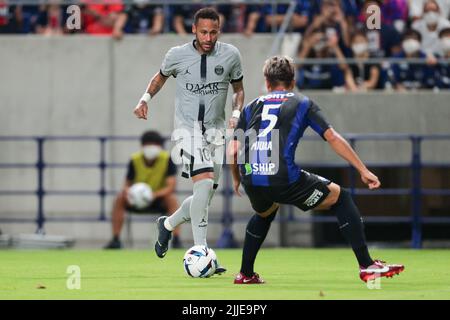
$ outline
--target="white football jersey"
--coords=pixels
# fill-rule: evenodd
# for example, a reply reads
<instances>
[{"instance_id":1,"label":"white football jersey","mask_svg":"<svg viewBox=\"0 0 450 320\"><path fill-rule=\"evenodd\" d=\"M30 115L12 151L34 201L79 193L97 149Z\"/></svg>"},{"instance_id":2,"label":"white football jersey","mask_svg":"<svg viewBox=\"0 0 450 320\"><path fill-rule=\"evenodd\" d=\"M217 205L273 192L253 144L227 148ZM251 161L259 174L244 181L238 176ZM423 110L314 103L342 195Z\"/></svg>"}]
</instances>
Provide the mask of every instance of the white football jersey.
<instances>
[{"instance_id":1,"label":"white football jersey","mask_svg":"<svg viewBox=\"0 0 450 320\"><path fill-rule=\"evenodd\" d=\"M243 76L240 53L237 48L229 44L217 41L214 50L208 54L201 54L196 50L195 41L171 48L166 55L160 69L160 73L164 76L172 76L176 78L175 117L174 127L192 130L199 124L204 131L213 128L221 129L225 128L225 108L229 83L242 80Z\"/></svg>"}]
</instances>

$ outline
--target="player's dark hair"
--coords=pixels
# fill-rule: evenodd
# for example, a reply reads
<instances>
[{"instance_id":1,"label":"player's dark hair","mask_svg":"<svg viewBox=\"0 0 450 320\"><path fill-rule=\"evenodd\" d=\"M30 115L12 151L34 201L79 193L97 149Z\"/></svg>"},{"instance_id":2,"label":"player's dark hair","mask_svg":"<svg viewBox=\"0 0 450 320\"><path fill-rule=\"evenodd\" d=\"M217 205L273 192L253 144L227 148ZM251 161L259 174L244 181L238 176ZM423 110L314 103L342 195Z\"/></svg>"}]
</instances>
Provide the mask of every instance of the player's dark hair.
<instances>
[{"instance_id":1,"label":"player's dark hair","mask_svg":"<svg viewBox=\"0 0 450 320\"><path fill-rule=\"evenodd\" d=\"M417 31L413 29L409 29L404 32L402 37L402 41L408 38L414 37L415 38L420 42L422 41L422 37L420 33Z\"/></svg>"},{"instance_id":2,"label":"player's dark hair","mask_svg":"<svg viewBox=\"0 0 450 320\"><path fill-rule=\"evenodd\" d=\"M439 38L442 38L443 36L450 35L450 27L449 27L442 29L439 33Z\"/></svg>"},{"instance_id":3,"label":"player's dark hair","mask_svg":"<svg viewBox=\"0 0 450 320\"><path fill-rule=\"evenodd\" d=\"M289 87L294 79L295 75L295 69L293 60L289 57L285 56L274 56L266 60L263 68L263 72L265 77L271 86L274 87L281 84L287 87Z\"/></svg>"},{"instance_id":4,"label":"player's dark hair","mask_svg":"<svg viewBox=\"0 0 450 320\"><path fill-rule=\"evenodd\" d=\"M220 24L220 18L218 13L214 8L210 7L207 7L205 8L200 9L195 13L194 18L194 23L196 26L200 18L201 19L209 19L214 21L218 21Z\"/></svg>"},{"instance_id":5,"label":"player's dark hair","mask_svg":"<svg viewBox=\"0 0 450 320\"><path fill-rule=\"evenodd\" d=\"M154 131L147 131L143 133L141 137L141 145L148 144L157 144L162 146L164 142L164 139L158 132Z\"/></svg>"}]
</instances>

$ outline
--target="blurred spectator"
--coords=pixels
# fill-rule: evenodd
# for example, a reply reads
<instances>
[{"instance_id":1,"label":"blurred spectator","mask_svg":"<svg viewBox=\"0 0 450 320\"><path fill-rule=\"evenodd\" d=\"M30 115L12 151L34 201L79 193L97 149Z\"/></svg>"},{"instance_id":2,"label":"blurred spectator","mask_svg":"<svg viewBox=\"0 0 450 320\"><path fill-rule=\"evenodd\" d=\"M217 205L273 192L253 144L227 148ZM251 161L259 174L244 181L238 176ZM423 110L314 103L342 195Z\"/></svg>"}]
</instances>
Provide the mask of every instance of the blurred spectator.
<instances>
[{"instance_id":1,"label":"blurred spectator","mask_svg":"<svg viewBox=\"0 0 450 320\"><path fill-rule=\"evenodd\" d=\"M86 33L94 35L112 35L118 18L120 14L123 10L123 5L118 1L112 3L108 0L83 0L84 4L83 16L82 20L84 21L85 31Z\"/></svg>"},{"instance_id":2,"label":"blurred spectator","mask_svg":"<svg viewBox=\"0 0 450 320\"><path fill-rule=\"evenodd\" d=\"M439 57L447 60L440 62L437 66L437 73L438 87L442 89L450 89L450 62L449 64L450 56L450 28L442 29L439 35L441 47L443 54Z\"/></svg>"},{"instance_id":3,"label":"blurred spectator","mask_svg":"<svg viewBox=\"0 0 450 320\"><path fill-rule=\"evenodd\" d=\"M65 31L65 24L67 17L65 8L56 3L52 3L45 6L39 13L36 25L36 33L46 35L62 35Z\"/></svg>"},{"instance_id":4,"label":"blurred spectator","mask_svg":"<svg viewBox=\"0 0 450 320\"><path fill-rule=\"evenodd\" d=\"M360 7L362 6L363 0L342 0L338 2L340 2L340 6L347 21L350 26L354 24L358 16L360 11ZM320 15L321 11L321 8L323 0L317 0L313 1L304 1L310 3L312 16Z\"/></svg>"},{"instance_id":5,"label":"blurred spectator","mask_svg":"<svg viewBox=\"0 0 450 320\"><path fill-rule=\"evenodd\" d=\"M315 16L311 24L308 28L305 33L305 37L309 37L311 33L315 30L319 29L328 34L336 34L338 38L339 45L343 51L350 47L350 30L339 1L335 0L322 0L321 2L320 15Z\"/></svg>"},{"instance_id":6,"label":"blurred spectator","mask_svg":"<svg viewBox=\"0 0 450 320\"><path fill-rule=\"evenodd\" d=\"M223 15L223 24L222 31L229 33L243 33L245 28L245 24L246 6L245 4L234 4L232 5L219 5L218 8L219 12Z\"/></svg>"},{"instance_id":7,"label":"blurred spectator","mask_svg":"<svg viewBox=\"0 0 450 320\"><path fill-rule=\"evenodd\" d=\"M176 165L171 161L170 153L163 148L164 140L162 136L156 131L146 131L141 137L141 150L136 152L131 155L125 180L122 189L117 195L114 202L112 210L112 228L113 236L111 240L105 247L107 249L118 249L122 248L122 243L120 240L120 235L124 221L126 212L141 214L150 214L154 213L171 214L177 210L178 206L178 202L175 194L176 182ZM138 208L129 202L128 193L129 189L135 183L145 183L151 188L153 195L153 201L145 208ZM181 246L178 236L180 231L178 227L174 233L173 246L177 248Z\"/></svg>"},{"instance_id":8,"label":"blurred spectator","mask_svg":"<svg viewBox=\"0 0 450 320\"><path fill-rule=\"evenodd\" d=\"M400 91L429 88L430 89L434 87L436 82L434 76L434 69L430 65L421 63L400 62L398 63L393 63L391 68L390 77L396 90ZM409 30L404 33L402 45L402 52L394 56L397 58L422 58L425 62L426 54L421 49L421 34L414 30Z\"/></svg>"},{"instance_id":9,"label":"blurred spectator","mask_svg":"<svg viewBox=\"0 0 450 320\"><path fill-rule=\"evenodd\" d=\"M19 7L20 33L33 33L36 31L36 27L39 16L42 10L44 10L45 6L43 5L38 6L34 5L25 5L21 6L17 6Z\"/></svg>"},{"instance_id":10,"label":"blurred spectator","mask_svg":"<svg viewBox=\"0 0 450 320\"><path fill-rule=\"evenodd\" d=\"M310 58L317 58L321 59L328 58L336 58L341 62L338 64L307 64L299 66L297 80L296 84L299 89L331 89L342 88L344 85L344 74L343 72L347 67L345 63L345 58L338 44L338 38L336 34L327 36L321 29L311 30L311 34L303 39L299 54L299 59Z\"/></svg>"},{"instance_id":11,"label":"blurred spectator","mask_svg":"<svg viewBox=\"0 0 450 320\"><path fill-rule=\"evenodd\" d=\"M0 0L0 34L5 33L19 33L19 23L18 16L20 8L16 6L12 5L8 5L7 0Z\"/></svg>"},{"instance_id":12,"label":"blurred spectator","mask_svg":"<svg viewBox=\"0 0 450 320\"><path fill-rule=\"evenodd\" d=\"M127 6L124 12L120 13L118 18L115 23L113 33L113 37L117 39L122 38L124 31L128 33L145 33L149 35L155 35L160 33L163 31L164 21L163 7L156 5L150 5L148 0L134 0L133 3Z\"/></svg>"},{"instance_id":13,"label":"blurred spectator","mask_svg":"<svg viewBox=\"0 0 450 320\"><path fill-rule=\"evenodd\" d=\"M412 24L412 28L420 33L422 38L422 50L426 52L429 55L434 54L438 54L442 55L442 51L439 42L439 33L442 29L450 27L450 23L448 19L441 17L440 13L440 9L438 3L434 0L427 0L424 5L423 14L422 18L417 20Z\"/></svg>"},{"instance_id":14,"label":"blurred spectator","mask_svg":"<svg viewBox=\"0 0 450 320\"><path fill-rule=\"evenodd\" d=\"M408 19L408 0L384 0L381 4L381 15L382 23L391 26L395 27L395 28L399 33L403 33L405 29Z\"/></svg>"},{"instance_id":15,"label":"blurred spectator","mask_svg":"<svg viewBox=\"0 0 450 320\"><path fill-rule=\"evenodd\" d=\"M188 34L192 32L192 26L195 12L203 6L199 4L193 5L185 4L183 5L172 5L173 26L174 30L177 34L183 35Z\"/></svg>"},{"instance_id":16,"label":"blurred spectator","mask_svg":"<svg viewBox=\"0 0 450 320\"><path fill-rule=\"evenodd\" d=\"M401 52L401 36L399 32L392 26L382 23L380 29L368 29L366 23L368 17L366 11L369 6L374 5L380 6L381 2L382 1L370 0L366 1L361 11L361 14L358 20L358 28L366 31L368 42L370 55L377 58L390 57Z\"/></svg>"},{"instance_id":17,"label":"blurred spectator","mask_svg":"<svg viewBox=\"0 0 450 320\"><path fill-rule=\"evenodd\" d=\"M288 4L279 4L274 7L270 4L265 5L251 5L247 7L247 14L246 12L247 20L244 35L250 36L256 32L272 32L272 25L277 31L282 24L289 6ZM309 1L297 0L297 4L294 13L290 22L290 28L296 32L304 32L307 26L312 13Z\"/></svg>"},{"instance_id":18,"label":"blurred spectator","mask_svg":"<svg viewBox=\"0 0 450 320\"><path fill-rule=\"evenodd\" d=\"M421 18L423 16L423 12L424 6L427 0L408 0L410 1L409 6L409 15L412 20L416 20ZM450 1L448 0L436 0L439 6L440 10L440 14L442 18L449 19L450 17Z\"/></svg>"},{"instance_id":19,"label":"blurred spectator","mask_svg":"<svg viewBox=\"0 0 450 320\"><path fill-rule=\"evenodd\" d=\"M267 28L264 19L260 18L262 17L262 6L254 5L248 5L246 11L246 24L245 28L244 33L246 36L250 36L254 33L259 33L266 32Z\"/></svg>"},{"instance_id":20,"label":"blurred spectator","mask_svg":"<svg viewBox=\"0 0 450 320\"><path fill-rule=\"evenodd\" d=\"M349 64L349 68L346 68L345 73L345 79L348 89L353 92L364 91L379 88L380 70L379 65L371 63L364 63L369 59L370 55L369 56L368 41L366 35L363 31L359 31L353 34L351 41L353 56L358 62Z\"/></svg>"}]
</instances>

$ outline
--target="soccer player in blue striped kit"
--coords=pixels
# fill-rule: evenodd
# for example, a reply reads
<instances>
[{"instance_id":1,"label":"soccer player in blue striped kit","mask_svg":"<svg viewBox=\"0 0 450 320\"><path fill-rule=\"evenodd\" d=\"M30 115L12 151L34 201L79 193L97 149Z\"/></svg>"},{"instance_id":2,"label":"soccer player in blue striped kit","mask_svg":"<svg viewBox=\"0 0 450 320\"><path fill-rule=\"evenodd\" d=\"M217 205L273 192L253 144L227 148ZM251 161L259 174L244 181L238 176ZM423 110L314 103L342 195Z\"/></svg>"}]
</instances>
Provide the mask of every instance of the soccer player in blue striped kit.
<instances>
[{"instance_id":1,"label":"soccer player in blue striped kit","mask_svg":"<svg viewBox=\"0 0 450 320\"><path fill-rule=\"evenodd\" d=\"M263 70L267 88L270 93L254 100L245 107L240 116L233 139L228 146L228 160L231 164L235 191L240 197L239 186L242 184L250 200L252 207L256 212L247 225L240 272L234 280L234 284L260 284L265 282L253 269L257 254L269 230L271 223L275 217L280 204L292 204L304 211L313 209L324 210L329 209L336 215L341 232L353 249L360 268L360 279L366 282L377 277L390 277L403 271L404 265L390 265L380 260L373 260L370 255L366 243L362 218L349 192L327 179L301 169L295 162L295 150L305 130L310 127L324 139L334 151L357 169L363 182L371 189L380 188L380 181L373 173L369 171L352 148L340 134L336 132L326 120L318 106L306 96L293 92L295 71L292 58L276 56L266 60Z\"/></svg>"}]
</instances>

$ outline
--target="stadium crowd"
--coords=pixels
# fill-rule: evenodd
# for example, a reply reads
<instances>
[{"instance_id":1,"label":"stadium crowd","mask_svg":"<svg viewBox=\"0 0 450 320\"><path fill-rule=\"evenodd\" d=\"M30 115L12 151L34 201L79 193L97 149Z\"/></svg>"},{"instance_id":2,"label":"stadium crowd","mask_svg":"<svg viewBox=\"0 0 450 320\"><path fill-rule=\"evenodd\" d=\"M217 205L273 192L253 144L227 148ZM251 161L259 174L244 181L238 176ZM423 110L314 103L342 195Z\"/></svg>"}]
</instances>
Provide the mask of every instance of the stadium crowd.
<instances>
[{"instance_id":1,"label":"stadium crowd","mask_svg":"<svg viewBox=\"0 0 450 320\"><path fill-rule=\"evenodd\" d=\"M400 91L422 89L450 89L450 20L450 0L298 0L288 31L301 35L298 51L297 87L304 89L326 89L360 91L391 88ZM51 0L40 6L8 4L8 0L0 0L0 34L28 34L57 35L79 33L110 36L119 41L125 34L145 34L152 36L168 32L179 34L189 34L191 29L193 14L202 4L155 5L148 0L127 1L122 4L118 1L108 5L108 1L83 0L81 7L81 30L70 30L66 28L67 6L59 4L57 0ZM221 16L222 33L242 33L249 37L256 33L275 32L281 27L288 8L287 4L268 4L260 5L236 3L215 5ZM381 13L381 29L369 29L366 24L367 8L371 5L378 5ZM387 58L416 58L415 62L388 63ZM337 63L306 62L305 58L322 59L334 58ZM371 62L370 58L378 58L376 63Z\"/></svg>"}]
</instances>

